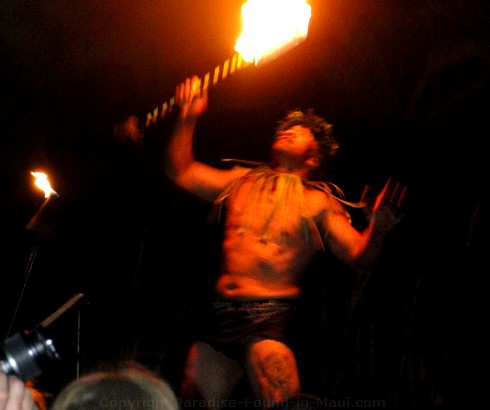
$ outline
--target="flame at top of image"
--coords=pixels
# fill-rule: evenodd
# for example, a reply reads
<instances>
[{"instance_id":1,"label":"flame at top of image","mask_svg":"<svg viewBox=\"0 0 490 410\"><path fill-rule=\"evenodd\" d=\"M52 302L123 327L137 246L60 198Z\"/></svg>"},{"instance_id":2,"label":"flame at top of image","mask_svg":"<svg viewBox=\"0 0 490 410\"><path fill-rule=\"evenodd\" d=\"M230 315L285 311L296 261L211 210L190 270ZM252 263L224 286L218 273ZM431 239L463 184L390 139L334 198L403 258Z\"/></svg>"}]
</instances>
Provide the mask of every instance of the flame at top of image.
<instances>
[{"instance_id":1,"label":"flame at top of image","mask_svg":"<svg viewBox=\"0 0 490 410\"><path fill-rule=\"evenodd\" d=\"M59 196L57 192L52 189L49 182L46 174L42 172L31 172L31 176L32 175L36 178L35 181L35 185L44 191L45 197L46 198L48 198L52 196L57 197Z\"/></svg>"},{"instance_id":2,"label":"flame at top of image","mask_svg":"<svg viewBox=\"0 0 490 410\"><path fill-rule=\"evenodd\" d=\"M277 57L305 40L311 15L311 6L304 0L249 0L242 5L242 32L235 45L235 49L246 62L255 62L255 66L260 62L273 59Z\"/></svg>"}]
</instances>

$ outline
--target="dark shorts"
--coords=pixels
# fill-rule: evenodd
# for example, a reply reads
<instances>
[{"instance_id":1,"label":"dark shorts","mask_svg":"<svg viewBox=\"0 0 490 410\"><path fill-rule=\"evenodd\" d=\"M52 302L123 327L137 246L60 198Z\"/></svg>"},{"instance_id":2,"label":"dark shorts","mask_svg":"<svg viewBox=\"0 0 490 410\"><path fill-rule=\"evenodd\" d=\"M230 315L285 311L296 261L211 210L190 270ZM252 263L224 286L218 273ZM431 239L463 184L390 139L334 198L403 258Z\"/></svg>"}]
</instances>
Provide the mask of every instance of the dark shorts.
<instances>
[{"instance_id":1,"label":"dark shorts","mask_svg":"<svg viewBox=\"0 0 490 410\"><path fill-rule=\"evenodd\" d=\"M250 302L220 301L213 303L210 314L210 321L206 336L202 340L235 360L242 360L245 346L253 339L271 339L290 345L292 325L296 311L295 300L285 300L269 299L267 300Z\"/></svg>"}]
</instances>

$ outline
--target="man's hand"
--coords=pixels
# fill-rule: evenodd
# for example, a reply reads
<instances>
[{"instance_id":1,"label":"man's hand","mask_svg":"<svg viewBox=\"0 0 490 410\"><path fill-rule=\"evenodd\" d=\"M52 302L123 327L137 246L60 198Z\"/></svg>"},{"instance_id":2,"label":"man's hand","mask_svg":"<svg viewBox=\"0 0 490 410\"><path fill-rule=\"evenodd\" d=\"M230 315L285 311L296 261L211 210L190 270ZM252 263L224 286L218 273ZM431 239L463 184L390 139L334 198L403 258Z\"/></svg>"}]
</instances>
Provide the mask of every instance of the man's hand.
<instances>
[{"instance_id":1,"label":"man's hand","mask_svg":"<svg viewBox=\"0 0 490 410\"><path fill-rule=\"evenodd\" d=\"M395 185L390 177L383 188L380 192L377 197L373 209L375 213L380 206L385 206L389 207L392 211L396 213L400 213L400 208L407 191L407 187L402 187L398 181Z\"/></svg>"},{"instance_id":2,"label":"man's hand","mask_svg":"<svg viewBox=\"0 0 490 410\"><path fill-rule=\"evenodd\" d=\"M1 371L0 372L0 410L39 410L39 407L37 406L29 389L23 381L14 375L8 375Z\"/></svg>"},{"instance_id":3,"label":"man's hand","mask_svg":"<svg viewBox=\"0 0 490 410\"><path fill-rule=\"evenodd\" d=\"M207 88L202 88L200 79L196 76L191 77L193 78L188 78L176 87L175 97L175 101L180 107L180 119L185 121L195 119L200 116L206 111L208 102L208 92Z\"/></svg>"},{"instance_id":4,"label":"man's hand","mask_svg":"<svg viewBox=\"0 0 490 410\"><path fill-rule=\"evenodd\" d=\"M407 187L403 186L398 182L395 184L390 176L383 188L379 193L376 198L373 205L369 206L368 196L369 186L366 185L361 198L361 202L368 204L364 209L365 211L365 215L370 221L374 216L375 220L375 230L378 231L388 232L399 222L403 219L403 215L401 212L401 207L407 191Z\"/></svg>"}]
</instances>

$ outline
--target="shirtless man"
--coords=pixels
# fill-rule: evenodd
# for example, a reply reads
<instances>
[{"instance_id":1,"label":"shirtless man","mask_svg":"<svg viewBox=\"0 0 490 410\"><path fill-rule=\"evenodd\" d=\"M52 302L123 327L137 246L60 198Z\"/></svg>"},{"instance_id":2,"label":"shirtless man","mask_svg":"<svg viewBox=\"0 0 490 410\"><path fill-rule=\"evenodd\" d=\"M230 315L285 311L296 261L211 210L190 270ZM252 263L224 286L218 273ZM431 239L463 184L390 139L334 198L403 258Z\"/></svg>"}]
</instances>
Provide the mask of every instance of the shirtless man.
<instances>
[{"instance_id":1,"label":"shirtless man","mask_svg":"<svg viewBox=\"0 0 490 410\"><path fill-rule=\"evenodd\" d=\"M330 124L312 113L292 112L279 124L271 150L272 162L253 168L238 166L229 169L217 169L194 159L193 152L193 136L197 120L208 108L208 92L201 87L199 78L194 76L177 85L175 99L180 112L165 154L165 172L178 186L202 199L214 202L222 208L220 213L225 216L221 271L215 286L214 321L208 337L192 344L186 363L181 391L181 399L201 399L209 409L226 407L226 400L245 371L256 396L264 409L302 393L295 356L288 342L289 323L294 313L294 303L301 295L300 280L316 252L327 246L336 257L357 271L369 270L379 255L386 235L400 220L397 210L402 198L389 182L378 195L369 214L369 225L361 232L354 228L344 207L341 193L330 184L310 180L337 149Z\"/></svg>"}]
</instances>

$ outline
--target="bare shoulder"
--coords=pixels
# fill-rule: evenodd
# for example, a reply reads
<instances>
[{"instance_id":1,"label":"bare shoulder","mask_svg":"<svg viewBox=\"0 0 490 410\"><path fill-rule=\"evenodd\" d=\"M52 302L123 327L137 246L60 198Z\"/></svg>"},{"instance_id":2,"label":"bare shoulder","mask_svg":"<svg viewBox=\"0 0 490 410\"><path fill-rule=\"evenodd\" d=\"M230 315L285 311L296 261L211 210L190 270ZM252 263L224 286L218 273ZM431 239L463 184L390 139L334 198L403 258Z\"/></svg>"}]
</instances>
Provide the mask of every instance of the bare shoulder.
<instances>
[{"instance_id":1,"label":"bare shoulder","mask_svg":"<svg viewBox=\"0 0 490 410\"><path fill-rule=\"evenodd\" d=\"M328 210L331 195L324 191L311 187L306 187L305 192L305 202L311 216L312 215L317 215L323 213Z\"/></svg>"},{"instance_id":2,"label":"bare shoulder","mask_svg":"<svg viewBox=\"0 0 490 410\"><path fill-rule=\"evenodd\" d=\"M202 199L213 202L223 190L236 180L248 173L251 169L237 166L230 169L219 169L200 162L195 161L177 181L180 186Z\"/></svg>"},{"instance_id":3,"label":"bare shoulder","mask_svg":"<svg viewBox=\"0 0 490 410\"><path fill-rule=\"evenodd\" d=\"M305 194L306 203L310 215L323 217L327 215L332 216L340 216L345 217L350 220L350 216L341 202L333 195L329 192L311 187L307 187Z\"/></svg>"},{"instance_id":4,"label":"bare shoulder","mask_svg":"<svg viewBox=\"0 0 490 410\"><path fill-rule=\"evenodd\" d=\"M307 186L305 190L305 198L310 202L316 206L319 206L327 209L328 208L332 210L340 210L344 209L343 206L339 200L327 190L321 189L315 187Z\"/></svg>"},{"instance_id":5,"label":"bare shoulder","mask_svg":"<svg viewBox=\"0 0 490 410\"><path fill-rule=\"evenodd\" d=\"M253 169L245 167L238 165L234 165L231 169L223 171L227 176L225 180L225 184L226 186L235 181L250 173Z\"/></svg>"}]
</instances>

